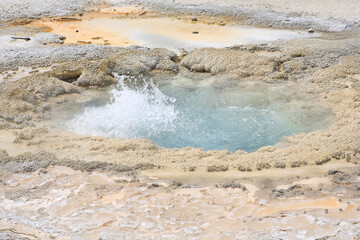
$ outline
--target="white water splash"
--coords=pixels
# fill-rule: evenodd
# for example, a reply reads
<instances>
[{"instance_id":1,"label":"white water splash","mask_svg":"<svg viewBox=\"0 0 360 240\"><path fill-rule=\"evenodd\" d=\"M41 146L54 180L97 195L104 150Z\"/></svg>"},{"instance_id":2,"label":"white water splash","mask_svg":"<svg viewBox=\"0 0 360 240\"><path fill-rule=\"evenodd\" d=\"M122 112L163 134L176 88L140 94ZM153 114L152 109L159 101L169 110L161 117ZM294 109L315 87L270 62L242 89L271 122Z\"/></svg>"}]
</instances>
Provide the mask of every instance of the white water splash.
<instances>
[{"instance_id":1,"label":"white water splash","mask_svg":"<svg viewBox=\"0 0 360 240\"><path fill-rule=\"evenodd\" d=\"M172 104L176 100L165 96L151 80L144 80L140 87L136 87L137 81L135 78L127 76L117 76L116 77L119 82L117 86L110 92L111 102L101 107L91 107L85 108L84 112L75 116L73 120L69 121L67 125L70 131L80 134L84 134L96 136L124 138L150 138L161 134L175 131L175 122L179 115L179 113ZM125 84L125 80L129 81L130 85L136 85L132 88Z\"/></svg>"}]
</instances>

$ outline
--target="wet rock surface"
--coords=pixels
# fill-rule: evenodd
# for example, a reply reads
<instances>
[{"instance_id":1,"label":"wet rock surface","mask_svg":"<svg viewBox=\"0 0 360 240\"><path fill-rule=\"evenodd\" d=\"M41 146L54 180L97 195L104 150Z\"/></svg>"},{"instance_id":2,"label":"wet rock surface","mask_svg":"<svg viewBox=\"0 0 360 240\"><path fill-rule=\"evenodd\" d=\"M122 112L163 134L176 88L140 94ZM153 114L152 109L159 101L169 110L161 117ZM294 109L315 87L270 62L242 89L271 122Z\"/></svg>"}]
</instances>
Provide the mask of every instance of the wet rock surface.
<instances>
[{"instance_id":1,"label":"wet rock surface","mask_svg":"<svg viewBox=\"0 0 360 240\"><path fill-rule=\"evenodd\" d=\"M67 167L49 166L30 173L10 173L1 169L0 176L2 187L0 191L0 203L6 204L7 208L0 208L2 218L0 233L5 239L28 239L27 237L36 237L62 239L66 237L76 238L99 238L106 239L131 238L152 238L161 232L161 236L170 236L177 239L188 237L196 238L203 237L230 237L242 239L264 237L269 238L279 234L283 237L291 239L301 234L306 238L328 238L342 236L348 239L356 236L359 232L358 220L360 212L356 210L360 205L358 200L359 194L345 189L344 195L340 197L338 192L328 192L334 186L331 177L298 179L296 176L281 180L282 186L274 182L271 187L263 187L264 179L255 177L251 184L244 179L218 186L188 186L170 185L162 180L151 183L137 178L130 174L115 175L110 173L93 171L92 173L75 171ZM341 169L352 177L353 185L359 182L355 179L354 169ZM274 188L283 195L278 196L266 194ZM27 226L25 230L22 226Z\"/></svg>"}]
</instances>

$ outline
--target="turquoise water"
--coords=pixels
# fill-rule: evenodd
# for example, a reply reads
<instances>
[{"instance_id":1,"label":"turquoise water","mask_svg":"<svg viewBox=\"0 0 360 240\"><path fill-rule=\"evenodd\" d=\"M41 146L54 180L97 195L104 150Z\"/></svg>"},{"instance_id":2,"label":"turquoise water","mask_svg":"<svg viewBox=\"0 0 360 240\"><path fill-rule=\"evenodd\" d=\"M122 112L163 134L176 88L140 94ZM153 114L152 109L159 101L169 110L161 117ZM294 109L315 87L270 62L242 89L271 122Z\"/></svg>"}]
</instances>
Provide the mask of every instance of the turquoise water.
<instances>
[{"instance_id":1,"label":"turquoise water","mask_svg":"<svg viewBox=\"0 0 360 240\"><path fill-rule=\"evenodd\" d=\"M298 91L289 85L270 83L245 83L237 87L215 87L214 78L208 78L201 80L195 80L179 77L163 82L158 85L153 83L152 79L137 79L125 76L118 76L119 84L110 91L110 99L107 103L100 106L88 106L66 123L69 130L81 134L127 139L136 138L146 138L151 140L158 146L172 148L192 147L207 150L221 150L225 149L233 152L240 149L246 151L252 152L264 146L277 144L284 136L289 136L302 132L307 132L325 128L331 125L333 116L330 110L314 103L315 100L298 95Z\"/></svg>"}]
</instances>

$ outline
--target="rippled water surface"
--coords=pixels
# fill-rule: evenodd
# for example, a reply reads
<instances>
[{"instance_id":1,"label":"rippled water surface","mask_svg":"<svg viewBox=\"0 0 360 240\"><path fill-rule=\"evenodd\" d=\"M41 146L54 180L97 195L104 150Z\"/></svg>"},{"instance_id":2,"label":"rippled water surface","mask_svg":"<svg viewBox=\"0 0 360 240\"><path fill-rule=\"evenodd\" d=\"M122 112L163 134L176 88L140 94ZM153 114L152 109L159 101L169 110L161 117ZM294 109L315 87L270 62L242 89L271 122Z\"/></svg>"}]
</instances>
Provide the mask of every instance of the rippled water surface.
<instances>
[{"instance_id":1,"label":"rippled water surface","mask_svg":"<svg viewBox=\"0 0 360 240\"><path fill-rule=\"evenodd\" d=\"M151 140L159 146L171 148L193 147L208 150L219 150L226 149L232 151L240 149L247 151L254 151L263 146L277 144L283 137L329 127L333 120L332 112L328 109L317 104L313 99L300 96L294 88L288 85L269 83L258 83L244 84L238 87L226 88L214 87L214 77L201 80L193 80L182 77L178 77L155 85L151 79L137 79L125 76L118 76L119 84L110 91L110 99L104 103L88 103L84 109L80 107L77 114L71 113L65 124L68 130L81 134L127 139L136 138L146 138Z\"/></svg>"}]
</instances>

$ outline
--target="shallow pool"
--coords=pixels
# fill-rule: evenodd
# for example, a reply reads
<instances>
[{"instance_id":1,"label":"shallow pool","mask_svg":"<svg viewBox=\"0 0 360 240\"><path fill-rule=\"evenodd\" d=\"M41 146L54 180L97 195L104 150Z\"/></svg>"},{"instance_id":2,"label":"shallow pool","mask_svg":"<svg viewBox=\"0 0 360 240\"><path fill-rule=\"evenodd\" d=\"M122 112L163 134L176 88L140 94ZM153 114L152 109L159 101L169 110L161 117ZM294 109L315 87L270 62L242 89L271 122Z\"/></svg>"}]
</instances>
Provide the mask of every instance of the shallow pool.
<instances>
[{"instance_id":1,"label":"shallow pool","mask_svg":"<svg viewBox=\"0 0 360 240\"><path fill-rule=\"evenodd\" d=\"M302 38L318 36L318 34L312 34L302 31L297 31L274 29L259 28L239 25L230 25L221 26L217 24L208 24L213 21L195 21L172 18L119 18L106 16L94 17L84 16L81 21L58 21L42 22L42 24L51 28L52 32L66 36L65 43L82 43L103 44L115 46L124 46L139 45L154 48L165 48L176 51L180 49L190 50L195 48L208 47L214 47L219 48L242 44L257 44L282 39Z\"/></svg>"},{"instance_id":2,"label":"shallow pool","mask_svg":"<svg viewBox=\"0 0 360 240\"><path fill-rule=\"evenodd\" d=\"M295 87L282 83L269 83L259 82L243 83L236 87L218 87L215 76L197 80L190 79L180 76L155 84L152 79L138 79L126 76L117 76L119 84L110 91L107 101L100 103L95 101L78 110L77 114L71 113L71 119L67 119L65 124L68 130L81 134L127 139L136 138L146 138L151 140L159 146L171 148L193 147L208 150L221 150L226 149L233 152L239 149L252 152L263 146L276 144L285 136L289 136L302 132L308 132L329 127L334 119L331 110L318 104L311 98L300 95Z\"/></svg>"}]
</instances>

